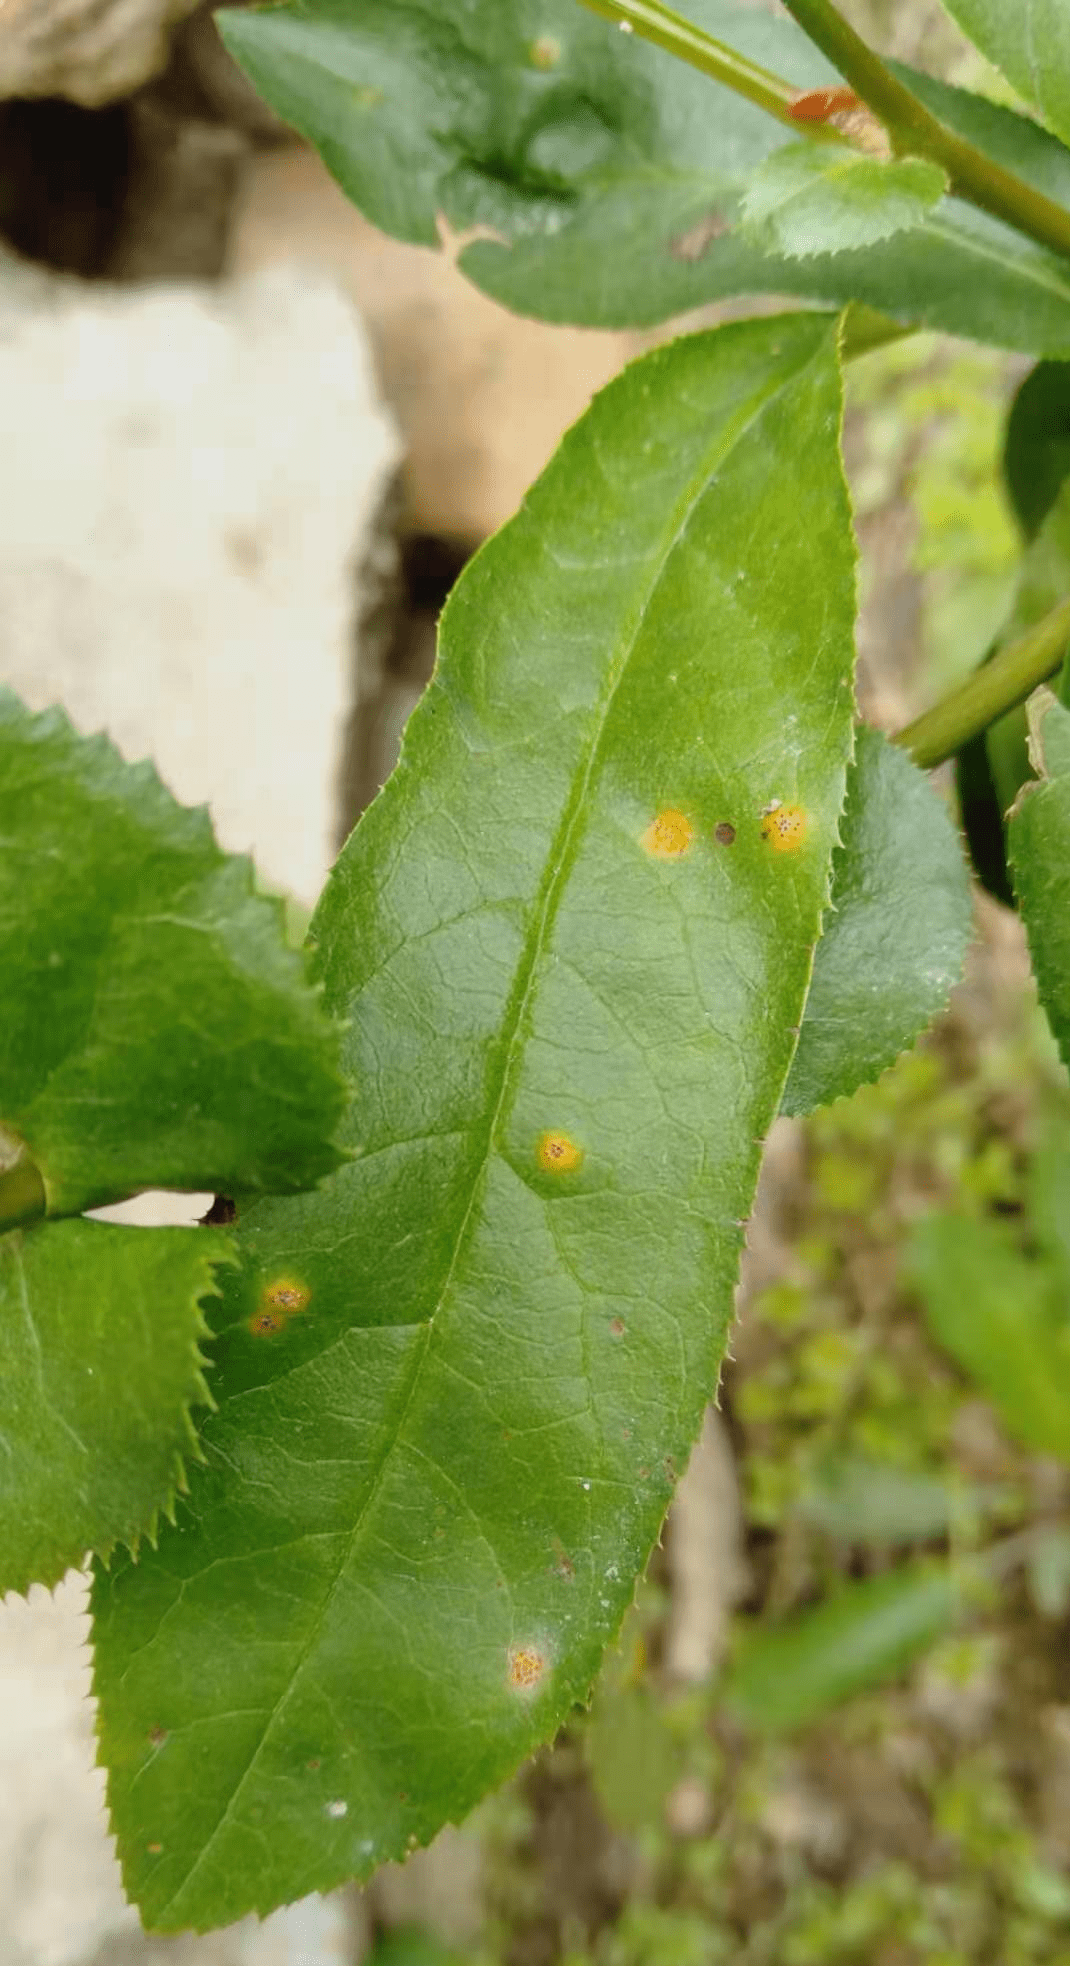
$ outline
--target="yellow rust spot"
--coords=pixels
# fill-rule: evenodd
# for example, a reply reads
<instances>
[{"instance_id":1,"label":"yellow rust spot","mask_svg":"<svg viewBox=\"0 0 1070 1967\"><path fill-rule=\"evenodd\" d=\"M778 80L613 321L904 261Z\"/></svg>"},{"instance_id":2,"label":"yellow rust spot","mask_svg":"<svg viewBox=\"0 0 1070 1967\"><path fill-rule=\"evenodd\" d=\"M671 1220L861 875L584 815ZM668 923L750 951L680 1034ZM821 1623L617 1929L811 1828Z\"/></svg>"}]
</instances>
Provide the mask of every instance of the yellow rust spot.
<instances>
[{"instance_id":1,"label":"yellow rust spot","mask_svg":"<svg viewBox=\"0 0 1070 1967\"><path fill-rule=\"evenodd\" d=\"M562 50L560 42L553 36L546 34L538 37L530 46L530 60L535 67L542 70L549 70L556 66L560 59Z\"/></svg>"},{"instance_id":2,"label":"yellow rust spot","mask_svg":"<svg viewBox=\"0 0 1070 1967\"><path fill-rule=\"evenodd\" d=\"M157 1856L161 1854L163 1850L163 1846L161 1842L155 1841L150 1843L146 1846L146 1850L149 1855Z\"/></svg>"},{"instance_id":3,"label":"yellow rust spot","mask_svg":"<svg viewBox=\"0 0 1070 1967\"><path fill-rule=\"evenodd\" d=\"M543 1171L550 1173L569 1173L575 1171L583 1161L583 1150L574 1143L566 1133L550 1129L541 1136L538 1146L538 1162Z\"/></svg>"},{"instance_id":4,"label":"yellow rust spot","mask_svg":"<svg viewBox=\"0 0 1070 1967\"><path fill-rule=\"evenodd\" d=\"M807 829L807 816L803 807L778 803L764 814L761 830L762 837L775 852L786 854L797 852L805 840Z\"/></svg>"},{"instance_id":5,"label":"yellow rust spot","mask_svg":"<svg viewBox=\"0 0 1070 1967\"><path fill-rule=\"evenodd\" d=\"M533 1692L542 1682L546 1674L548 1662L545 1653L538 1647L531 1644L510 1647L508 1657L508 1677L510 1686L516 1693L527 1694Z\"/></svg>"},{"instance_id":6,"label":"yellow rust spot","mask_svg":"<svg viewBox=\"0 0 1070 1967\"><path fill-rule=\"evenodd\" d=\"M248 1329L256 1336L275 1336L284 1329L290 1318L304 1311L309 1303L311 1294L309 1288L289 1277L281 1277L264 1287L256 1308L248 1322Z\"/></svg>"},{"instance_id":7,"label":"yellow rust spot","mask_svg":"<svg viewBox=\"0 0 1070 1967\"><path fill-rule=\"evenodd\" d=\"M695 837L695 829L686 814L676 808L666 808L659 813L642 834L642 844L648 853L657 858L676 859L687 853Z\"/></svg>"}]
</instances>

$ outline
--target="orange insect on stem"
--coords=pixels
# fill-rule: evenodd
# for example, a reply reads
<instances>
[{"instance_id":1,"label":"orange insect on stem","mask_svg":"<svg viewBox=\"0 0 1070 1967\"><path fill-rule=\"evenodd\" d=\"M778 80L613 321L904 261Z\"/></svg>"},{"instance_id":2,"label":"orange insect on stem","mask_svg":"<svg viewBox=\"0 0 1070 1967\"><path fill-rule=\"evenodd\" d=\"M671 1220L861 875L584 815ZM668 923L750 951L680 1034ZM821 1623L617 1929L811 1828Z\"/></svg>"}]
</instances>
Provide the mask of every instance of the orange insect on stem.
<instances>
[{"instance_id":1,"label":"orange insect on stem","mask_svg":"<svg viewBox=\"0 0 1070 1967\"><path fill-rule=\"evenodd\" d=\"M855 91L845 84L802 92L793 99L789 106L789 113L792 119L801 122L825 123L835 115L860 108L861 100Z\"/></svg>"}]
</instances>

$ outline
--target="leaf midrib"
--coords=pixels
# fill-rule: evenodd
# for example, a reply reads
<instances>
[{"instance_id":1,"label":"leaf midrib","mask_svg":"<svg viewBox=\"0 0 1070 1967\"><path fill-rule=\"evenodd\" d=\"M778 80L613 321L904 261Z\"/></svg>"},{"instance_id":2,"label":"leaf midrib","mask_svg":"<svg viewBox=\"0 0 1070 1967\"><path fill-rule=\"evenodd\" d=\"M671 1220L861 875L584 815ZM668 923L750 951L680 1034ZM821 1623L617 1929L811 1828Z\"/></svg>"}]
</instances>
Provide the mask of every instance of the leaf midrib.
<instances>
[{"instance_id":1,"label":"leaf midrib","mask_svg":"<svg viewBox=\"0 0 1070 1967\"><path fill-rule=\"evenodd\" d=\"M503 1017L502 1062L498 1092L491 1108L481 1154L436 1303L428 1315L423 1343L415 1347L396 1422L369 1483L335 1575L310 1633L217 1822L182 1881L155 1916L159 1927L192 1882L225 1828L278 1719L297 1686L306 1663L316 1645L402 1433L430 1347L435 1324L449 1293L483 1189L499 1121L509 1094L513 1065L539 960L572 862L587 794L595 774L613 704L667 566L694 511L714 475L776 396L799 380L821 352L820 342L793 368L757 390L703 455L703 462L672 509L643 595L627 615L580 769L576 770L546 865L532 920Z\"/></svg>"}]
</instances>

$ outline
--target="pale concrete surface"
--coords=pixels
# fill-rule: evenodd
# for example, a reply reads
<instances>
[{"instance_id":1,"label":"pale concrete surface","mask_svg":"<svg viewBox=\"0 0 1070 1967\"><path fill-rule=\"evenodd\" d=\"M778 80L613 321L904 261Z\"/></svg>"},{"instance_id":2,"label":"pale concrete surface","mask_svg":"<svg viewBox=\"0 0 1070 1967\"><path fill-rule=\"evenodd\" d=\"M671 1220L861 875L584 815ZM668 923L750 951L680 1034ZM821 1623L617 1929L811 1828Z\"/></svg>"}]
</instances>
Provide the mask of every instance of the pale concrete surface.
<instances>
[{"instance_id":1,"label":"pale concrete surface","mask_svg":"<svg viewBox=\"0 0 1070 1967\"><path fill-rule=\"evenodd\" d=\"M150 753L180 799L208 802L226 847L250 851L270 882L312 903L334 853L342 737L354 686L356 625L367 604L357 573L370 560L383 500L401 448L392 422L379 403L360 323L348 301L327 278L282 270L229 287L108 290L55 279L0 261L0 677L36 707L60 700L85 732L106 727L131 760ZM316 1900L198 1941L147 1941L124 1897L104 1820L102 1773L95 1771L83 1580L72 1573L57 1592L0 1604L0 1961L28 1967L55 1962L338 1962L350 1957L347 1902ZM143 1197L123 1213L154 1221L195 1220L208 1197Z\"/></svg>"},{"instance_id":2,"label":"pale concrete surface","mask_svg":"<svg viewBox=\"0 0 1070 1967\"><path fill-rule=\"evenodd\" d=\"M555 326L518 318L479 292L460 274L448 254L407 245L380 234L351 206L313 151L299 148L262 153L253 159L243 177L231 228L230 265L242 274L297 256L329 270L352 297L368 327L385 396L398 417L405 439L406 524L412 529L478 542L510 517L566 430L599 390L650 337Z\"/></svg>"},{"instance_id":3,"label":"pale concrete surface","mask_svg":"<svg viewBox=\"0 0 1070 1967\"><path fill-rule=\"evenodd\" d=\"M209 799L219 839L231 851L254 851L264 879L310 904L333 856L343 723L352 694L357 570L399 453L396 431L379 405L358 318L330 279L285 267L228 288L111 289L55 279L0 260L0 676L35 707L60 700L82 731L106 726L128 758L152 754L175 795L189 804Z\"/></svg>"}]
</instances>

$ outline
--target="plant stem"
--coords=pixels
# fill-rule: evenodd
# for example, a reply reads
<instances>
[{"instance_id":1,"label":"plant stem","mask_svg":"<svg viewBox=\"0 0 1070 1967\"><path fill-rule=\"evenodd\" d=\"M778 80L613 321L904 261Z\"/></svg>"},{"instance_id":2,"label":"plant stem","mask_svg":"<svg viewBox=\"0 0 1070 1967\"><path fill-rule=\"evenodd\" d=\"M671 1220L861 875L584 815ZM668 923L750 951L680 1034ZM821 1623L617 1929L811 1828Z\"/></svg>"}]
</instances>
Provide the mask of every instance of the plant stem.
<instances>
[{"instance_id":1,"label":"plant stem","mask_svg":"<svg viewBox=\"0 0 1070 1967\"><path fill-rule=\"evenodd\" d=\"M44 1186L39 1170L24 1149L8 1165L0 1167L0 1234L17 1227L30 1225L45 1214L47 1202Z\"/></svg>"},{"instance_id":2,"label":"plant stem","mask_svg":"<svg viewBox=\"0 0 1070 1967\"><path fill-rule=\"evenodd\" d=\"M919 101L841 16L833 0L784 0L788 11L875 115L887 126L895 151L928 158L946 169L952 192L978 206L1059 255L1070 256L1070 213L951 131Z\"/></svg>"},{"instance_id":3,"label":"plant stem","mask_svg":"<svg viewBox=\"0 0 1070 1967\"><path fill-rule=\"evenodd\" d=\"M581 0L591 10L667 50L794 129L797 134L828 141L845 142L838 130L819 124L806 125L805 130L792 117L791 106L800 91L784 79L755 64L672 11L659 0Z\"/></svg>"},{"instance_id":4,"label":"plant stem","mask_svg":"<svg viewBox=\"0 0 1070 1967\"><path fill-rule=\"evenodd\" d=\"M968 742L1006 712L1020 704L1062 665L1070 646L1070 596L1021 637L1005 647L940 702L894 736L893 742L907 750L920 767L930 770L956 754Z\"/></svg>"}]
</instances>

